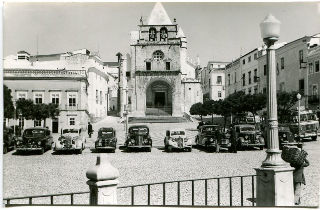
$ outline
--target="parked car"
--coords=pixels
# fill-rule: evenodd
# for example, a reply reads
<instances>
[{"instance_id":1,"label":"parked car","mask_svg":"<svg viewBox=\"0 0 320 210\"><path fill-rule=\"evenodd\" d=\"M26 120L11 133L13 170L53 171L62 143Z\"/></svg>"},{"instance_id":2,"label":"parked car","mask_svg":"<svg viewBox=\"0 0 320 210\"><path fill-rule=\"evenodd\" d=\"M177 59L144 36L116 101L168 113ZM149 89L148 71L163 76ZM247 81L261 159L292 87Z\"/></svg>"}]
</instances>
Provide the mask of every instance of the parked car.
<instances>
[{"instance_id":1,"label":"parked car","mask_svg":"<svg viewBox=\"0 0 320 210\"><path fill-rule=\"evenodd\" d=\"M192 141L186 137L186 134L185 129L172 129L166 131L166 136L164 140L165 149L167 152L171 152L174 149L186 150L190 152L192 151Z\"/></svg>"},{"instance_id":2,"label":"parked car","mask_svg":"<svg viewBox=\"0 0 320 210\"><path fill-rule=\"evenodd\" d=\"M128 131L128 135L126 140L125 142L125 146L127 150L127 151L131 151L133 149L144 149L148 151L149 152L151 152L152 144L152 140L149 134L149 128L145 125L140 125L136 126L131 126Z\"/></svg>"},{"instance_id":3,"label":"parked car","mask_svg":"<svg viewBox=\"0 0 320 210\"><path fill-rule=\"evenodd\" d=\"M288 145L294 145L302 149L303 143L298 140L299 139L297 135L295 136L291 131L289 126L287 125L279 125L278 128L279 146L279 147L282 151L283 146Z\"/></svg>"},{"instance_id":4,"label":"parked car","mask_svg":"<svg viewBox=\"0 0 320 210\"><path fill-rule=\"evenodd\" d=\"M15 146L15 138L13 129L9 127L4 127L3 132L3 154L5 154L10 151L13 150L14 150Z\"/></svg>"},{"instance_id":5,"label":"parked car","mask_svg":"<svg viewBox=\"0 0 320 210\"><path fill-rule=\"evenodd\" d=\"M54 151L73 151L79 154L83 153L82 152L85 148L85 134L81 132L81 128L64 128L66 129L61 129L61 136L57 139L59 140L55 141Z\"/></svg>"},{"instance_id":6,"label":"parked car","mask_svg":"<svg viewBox=\"0 0 320 210\"><path fill-rule=\"evenodd\" d=\"M17 139L16 144L16 148L17 152L28 151L37 151L41 153L39 154L43 154L46 150L48 150L52 149L53 139L51 132L48 128L36 127L32 127L24 130L22 137L22 139Z\"/></svg>"},{"instance_id":7,"label":"parked car","mask_svg":"<svg viewBox=\"0 0 320 210\"><path fill-rule=\"evenodd\" d=\"M95 149L98 150L110 150L113 152L115 152L117 143L116 132L112 127L103 127L98 130L98 136L96 141L95 142Z\"/></svg>"},{"instance_id":8,"label":"parked car","mask_svg":"<svg viewBox=\"0 0 320 210\"><path fill-rule=\"evenodd\" d=\"M259 147L261 151L264 147L265 145L265 143L264 139L260 133L257 133L257 131L255 125L247 124L240 124L238 125L234 125L233 129L235 129L235 136L237 143L238 150L243 150L244 148L255 147Z\"/></svg>"},{"instance_id":9,"label":"parked car","mask_svg":"<svg viewBox=\"0 0 320 210\"><path fill-rule=\"evenodd\" d=\"M199 129L198 133L196 137L195 142L197 146L203 146L208 150L216 149L216 152L219 152L221 147L224 148L229 148L231 145L230 141L225 134L225 133L221 127L222 126L216 125L204 125L199 128Z\"/></svg>"}]
</instances>

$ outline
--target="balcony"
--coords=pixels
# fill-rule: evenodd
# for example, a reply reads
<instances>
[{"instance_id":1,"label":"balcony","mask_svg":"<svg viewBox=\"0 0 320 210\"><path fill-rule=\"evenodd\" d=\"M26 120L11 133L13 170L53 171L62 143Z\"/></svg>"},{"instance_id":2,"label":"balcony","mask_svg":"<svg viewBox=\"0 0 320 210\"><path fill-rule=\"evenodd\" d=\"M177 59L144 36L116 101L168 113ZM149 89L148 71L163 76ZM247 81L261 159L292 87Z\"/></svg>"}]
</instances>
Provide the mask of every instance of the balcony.
<instances>
[{"instance_id":1,"label":"balcony","mask_svg":"<svg viewBox=\"0 0 320 210\"><path fill-rule=\"evenodd\" d=\"M82 110L87 110L87 105L80 106L79 104L63 104L65 105L61 105L59 106L60 110L66 110L70 111L69 110L73 111Z\"/></svg>"}]
</instances>

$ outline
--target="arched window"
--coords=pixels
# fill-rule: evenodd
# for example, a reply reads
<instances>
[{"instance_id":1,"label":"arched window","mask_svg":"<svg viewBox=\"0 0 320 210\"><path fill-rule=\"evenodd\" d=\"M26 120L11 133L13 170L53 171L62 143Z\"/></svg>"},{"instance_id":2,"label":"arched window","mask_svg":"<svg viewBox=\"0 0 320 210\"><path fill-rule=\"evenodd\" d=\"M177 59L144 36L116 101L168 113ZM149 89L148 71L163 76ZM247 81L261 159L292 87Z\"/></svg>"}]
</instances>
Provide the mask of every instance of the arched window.
<instances>
[{"instance_id":1,"label":"arched window","mask_svg":"<svg viewBox=\"0 0 320 210\"><path fill-rule=\"evenodd\" d=\"M153 59L157 61L159 61L163 59L164 55L161 51L157 50L159 51L155 51L153 54Z\"/></svg>"},{"instance_id":2,"label":"arched window","mask_svg":"<svg viewBox=\"0 0 320 210\"><path fill-rule=\"evenodd\" d=\"M164 27L160 29L160 41L166 41L168 36L168 32L166 28Z\"/></svg>"},{"instance_id":3,"label":"arched window","mask_svg":"<svg viewBox=\"0 0 320 210\"><path fill-rule=\"evenodd\" d=\"M149 31L149 41L156 41L157 39L156 33L157 33L155 28L150 28Z\"/></svg>"}]
</instances>

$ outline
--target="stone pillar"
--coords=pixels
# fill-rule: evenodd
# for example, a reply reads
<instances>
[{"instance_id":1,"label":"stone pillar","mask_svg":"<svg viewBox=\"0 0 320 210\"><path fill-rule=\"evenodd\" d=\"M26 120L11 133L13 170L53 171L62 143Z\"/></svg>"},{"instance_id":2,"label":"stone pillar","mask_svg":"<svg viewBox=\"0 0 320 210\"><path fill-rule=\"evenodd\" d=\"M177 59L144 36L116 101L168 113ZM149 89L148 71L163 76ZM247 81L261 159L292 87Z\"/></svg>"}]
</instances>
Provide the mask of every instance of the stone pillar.
<instances>
[{"instance_id":1,"label":"stone pillar","mask_svg":"<svg viewBox=\"0 0 320 210\"><path fill-rule=\"evenodd\" d=\"M90 205L113 205L117 204L117 188L118 182L117 178L119 177L119 172L116 168L112 166L108 160L106 155L102 155L97 157L96 165L92 167L87 170L86 175L88 179L87 184L89 185L90 193Z\"/></svg>"},{"instance_id":2,"label":"stone pillar","mask_svg":"<svg viewBox=\"0 0 320 210\"><path fill-rule=\"evenodd\" d=\"M268 116L267 139L268 146L266 159L263 162L260 168L255 169L257 173L257 190L256 194L257 202L257 206L294 206L293 174L292 173L293 169L285 162L281 159L281 152L279 149L278 126L277 115L276 80L276 70L275 49L274 44L278 39L269 38L264 40L268 47L267 52L267 71L268 69L267 78L267 110Z\"/></svg>"}]
</instances>

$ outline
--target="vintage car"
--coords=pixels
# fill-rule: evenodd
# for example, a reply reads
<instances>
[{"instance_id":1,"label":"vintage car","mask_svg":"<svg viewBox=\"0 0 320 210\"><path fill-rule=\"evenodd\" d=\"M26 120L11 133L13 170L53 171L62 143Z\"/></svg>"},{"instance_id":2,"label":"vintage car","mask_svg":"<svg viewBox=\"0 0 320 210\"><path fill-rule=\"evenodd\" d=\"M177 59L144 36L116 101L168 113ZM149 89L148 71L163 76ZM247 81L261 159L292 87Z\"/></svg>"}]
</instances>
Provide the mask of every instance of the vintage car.
<instances>
[{"instance_id":1,"label":"vintage car","mask_svg":"<svg viewBox=\"0 0 320 210\"><path fill-rule=\"evenodd\" d=\"M96 141L95 142L95 149L98 150L109 150L113 152L115 152L117 143L116 133L114 129L111 127L103 127L98 130L98 136Z\"/></svg>"},{"instance_id":2,"label":"vintage car","mask_svg":"<svg viewBox=\"0 0 320 210\"><path fill-rule=\"evenodd\" d=\"M53 142L53 138L51 134L51 132L48 128L38 127L32 127L24 130L22 137L22 139L17 139L16 142L16 148L17 152L28 151L37 151L41 153L39 154L43 154L46 150L48 150L52 149Z\"/></svg>"},{"instance_id":3,"label":"vintage car","mask_svg":"<svg viewBox=\"0 0 320 210\"><path fill-rule=\"evenodd\" d=\"M282 151L284 145L289 145L293 146L294 145L302 149L303 143L298 140L299 138L292 133L288 125L283 125L281 123L278 127L279 146L279 147Z\"/></svg>"},{"instance_id":4,"label":"vintage car","mask_svg":"<svg viewBox=\"0 0 320 210\"><path fill-rule=\"evenodd\" d=\"M251 147L251 148L255 147L259 147L261 151L264 148L265 144L264 138L263 138L259 132L258 134L255 125L249 124L237 124L239 125L234 125L233 129L235 129L235 136L237 143L237 149L240 150L244 150L242 149L247 148Z\"/></svg>"},{"instance_id":5,"label":"vintage car","mask_svg":"<svg viewBox=\"0 0 320 210\"><path fill-rule=\"evenodd\" d=\"M55 151L73 151L79 154L83 153L82 152L85 148L85 139L84 135L81 131L81 128L64 128L66 129L61 129L61 136L55 141L54 150Z\"/></svg>"},{"instance_id":6,"label":"vintage car","mask_svg":"<svg viewBox=\"0 0 320 210\"><path fill-rule=\"evenodd\" d=\"M128 135L126 140L125 142L125 146L127 150L127 151L131 151L133 149L144 149L148 151L149 152L151 152L152 144L152 140L149 134L149 128L145 125L139 125L135 126L131 126L128 131Z\"/></svg>"},{"instance_id":7,"label":"vintage car","mask_svg":"<svg viewBox=\"0 0 320 210\"><path fill-rule=\"evenodd\" d=\"M195 142L197 146L203 146L208 150L216 149L216 152L219 152L221 147L224 148L229 148L231 145L230 141L225 134L225 133L221 127L222 126L216 125L204 125L199 128L199 129L198 133L196 137Z\"/></svg>"},{"instance_id":8,"label":"vintage car","mask_svg":"<svg viewBox=\"0 0 320 210\"><path fill-rule=\"evenodd\" d=\"M190 152L192 151L192 141L186 137L186 134L185 129L172 129L166 131L166 136L164 140L165 150L165 151L170 152L174 149L186 150Z\"/></svg>"},{"instance_id":9,"label":"vintage car","mask_svg":"<svg viewBox=\"0 0 320 210\"><path fill-rule=\"evenodd\" d=\"M3 154L5 154L10 151L13 150L14 150L15 146L15 138L13 129L9 127L4 127L3 132Z\"/></svg>"}]
</instances>

